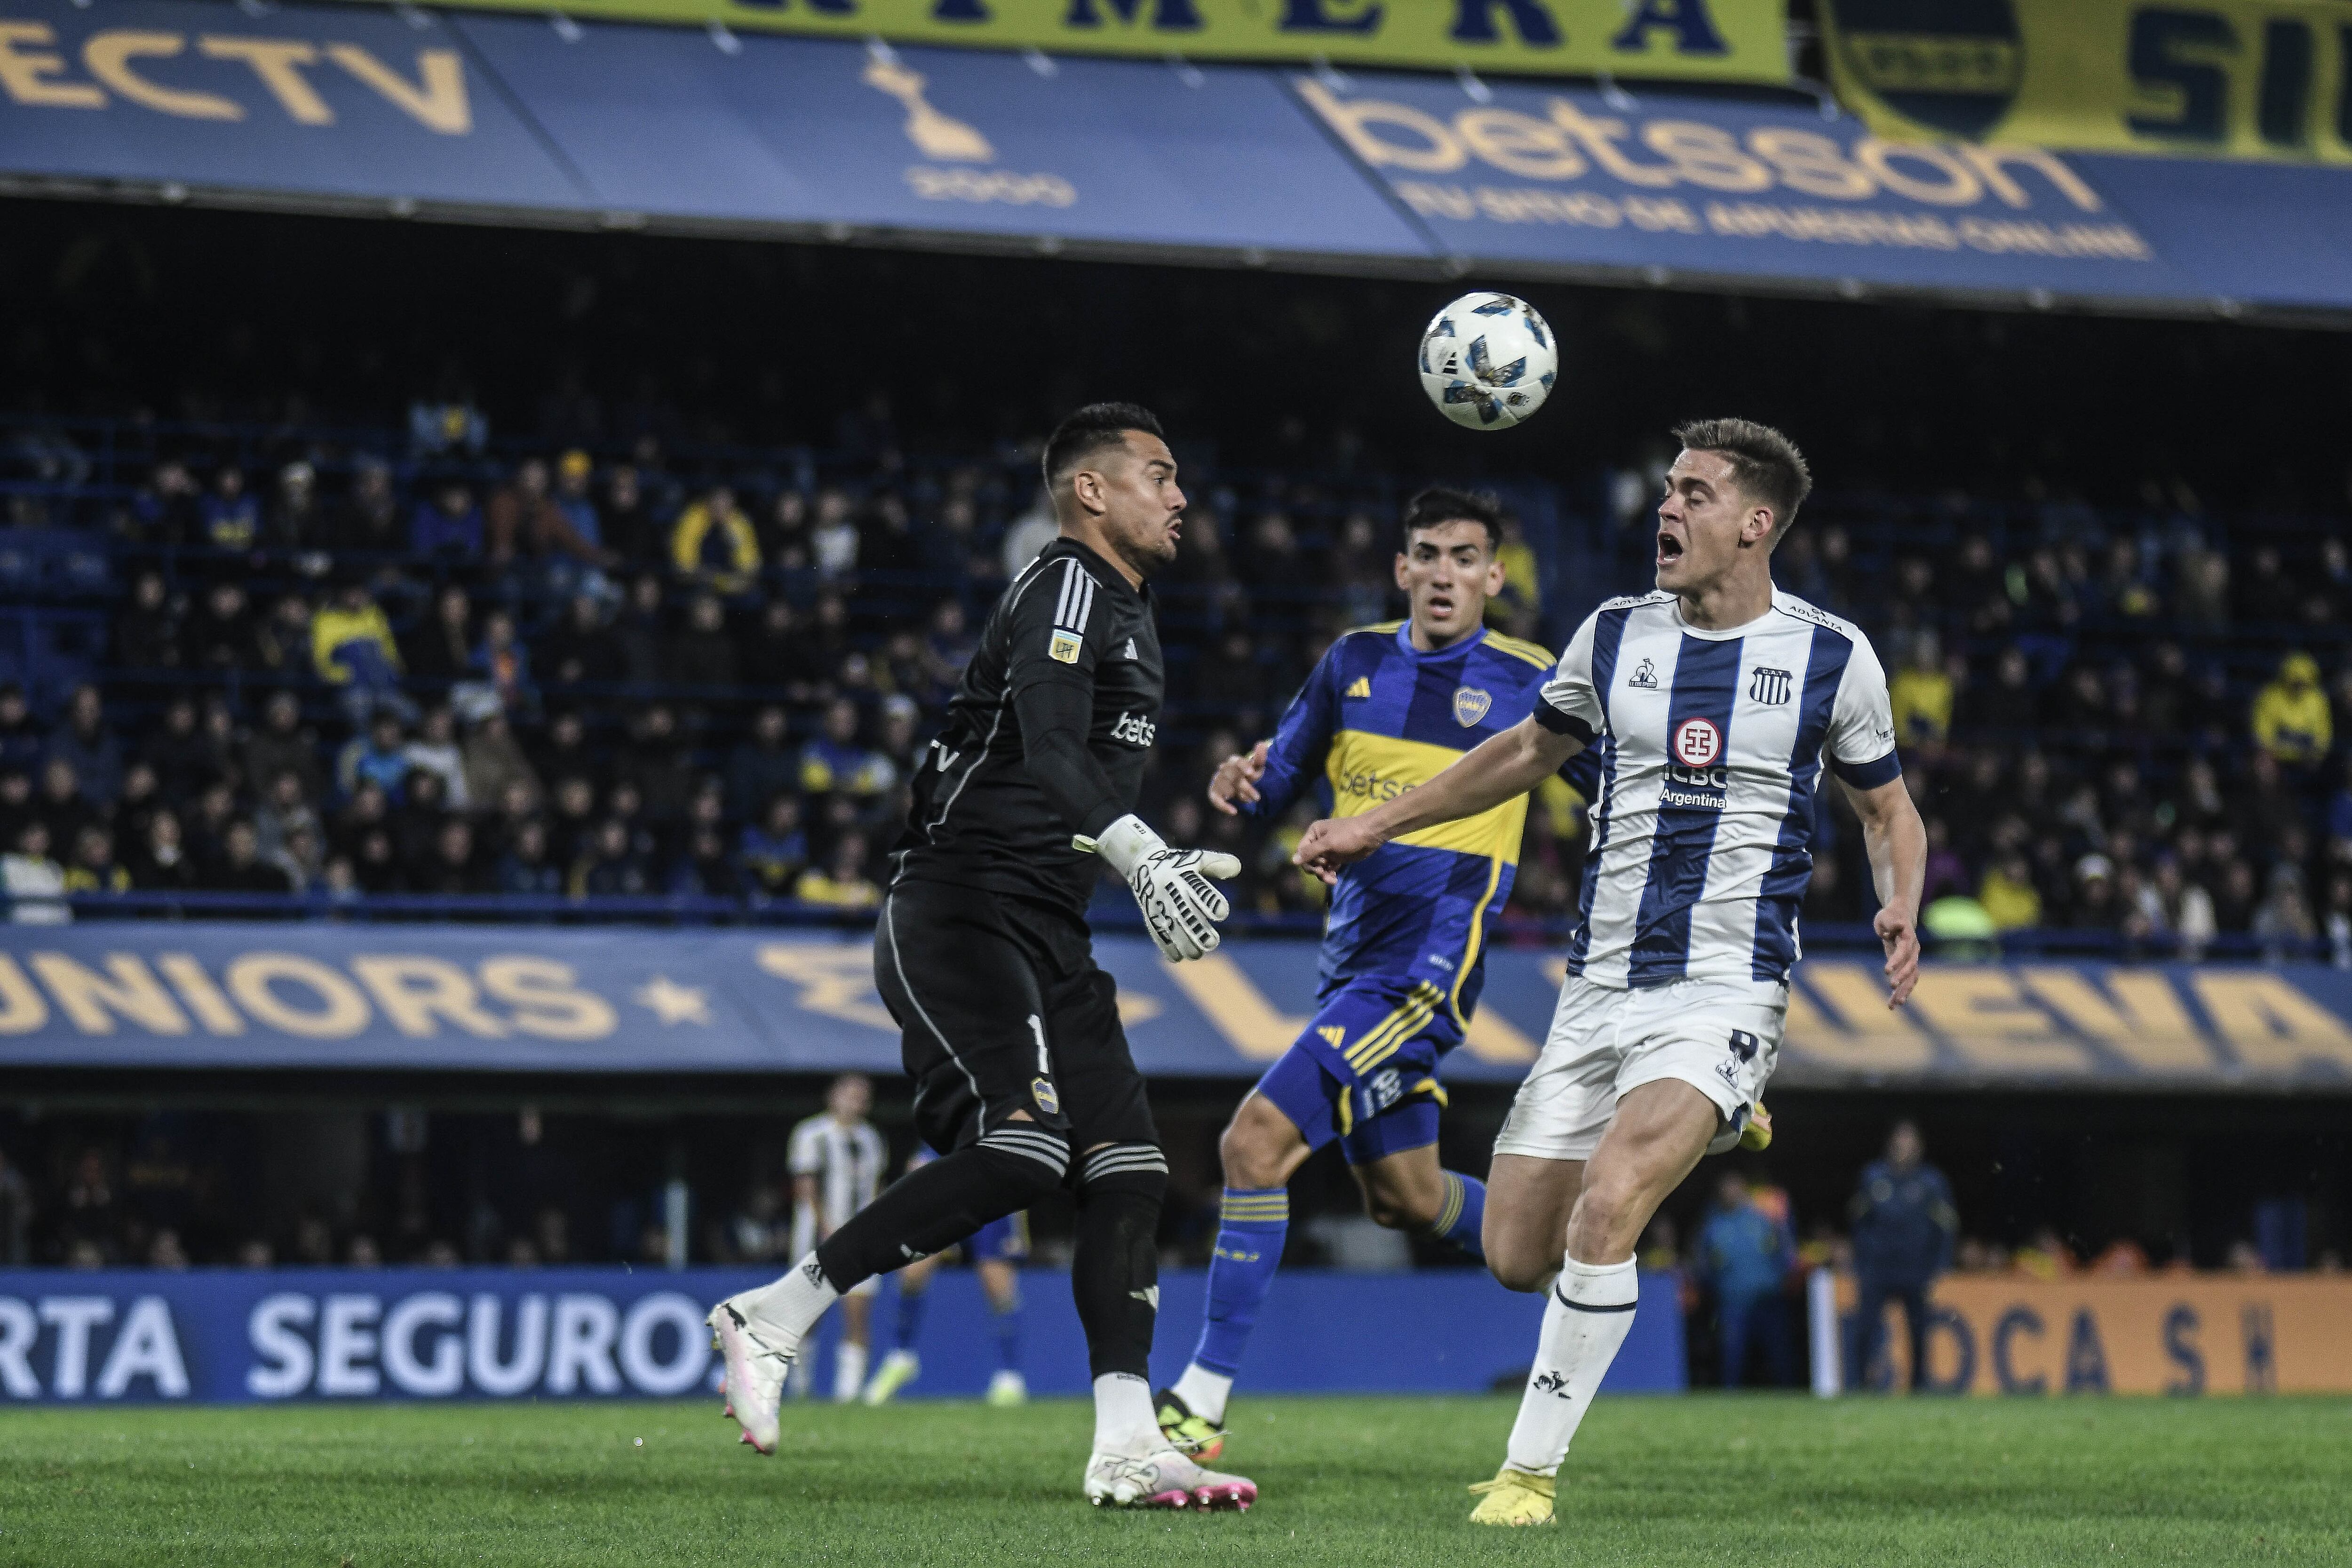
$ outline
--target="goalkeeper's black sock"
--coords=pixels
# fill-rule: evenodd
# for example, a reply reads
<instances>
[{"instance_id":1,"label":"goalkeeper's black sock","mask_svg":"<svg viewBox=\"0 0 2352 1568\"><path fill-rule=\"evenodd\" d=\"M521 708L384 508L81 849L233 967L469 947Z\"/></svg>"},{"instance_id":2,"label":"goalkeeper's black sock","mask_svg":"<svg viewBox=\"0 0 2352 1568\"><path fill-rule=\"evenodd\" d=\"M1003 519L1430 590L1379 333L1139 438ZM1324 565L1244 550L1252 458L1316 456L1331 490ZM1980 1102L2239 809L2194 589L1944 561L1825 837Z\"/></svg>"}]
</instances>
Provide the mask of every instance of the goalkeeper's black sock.
<instances>
[{"instance_id":1,"label":"goalkeeper's black sock","mask_svg":"<svg viewBox=\"0 0 2352 1568\"><path fill-rule=\"evenodd\" d=\"M1112 1144L1088 1151L1082 1158L1072 1277L1074 1296L1088 1346L1096 1405L1095 1451L1140 1458L1166 1446L1156 1422L1149 1379L1149 1360L1158 1306L1156 1234L1167 1178L1164 1158L1153 1144Z\"/></svg>"},{"instance_id":2,"label":"goalkeeper's black sock","mask_svg":"<svg viewBox=\"0 0 2352 1568\"><path fill-rule=\"evenodd\" d=\"M1098 1378L1116 1373L1147 1379L1158 1302L1156 1233L1167 1180L1165 1162L1157 1147L1147 1144L1106 1145L1082 1156L1073 1265L1073 1292L1088 1345L1091 1375Z\"/></svg>"},{"instance_id":3,"label":"goalkeeper's black sock","mask_svg":"<svg viewBox=\"0 0 2352 1568\"><path fill-rule=\"evenodd\" d=\"M843 1293L864 1280L951 1246L990 1222L1038 1203L1057 1189L1067 1163L1067 1144L1062 1135L1022 1121L1005 1123L975 1142L920 1167L891 1185L816 1248L815 1257L828 1283Z\"/></svg>"}]
</instances>

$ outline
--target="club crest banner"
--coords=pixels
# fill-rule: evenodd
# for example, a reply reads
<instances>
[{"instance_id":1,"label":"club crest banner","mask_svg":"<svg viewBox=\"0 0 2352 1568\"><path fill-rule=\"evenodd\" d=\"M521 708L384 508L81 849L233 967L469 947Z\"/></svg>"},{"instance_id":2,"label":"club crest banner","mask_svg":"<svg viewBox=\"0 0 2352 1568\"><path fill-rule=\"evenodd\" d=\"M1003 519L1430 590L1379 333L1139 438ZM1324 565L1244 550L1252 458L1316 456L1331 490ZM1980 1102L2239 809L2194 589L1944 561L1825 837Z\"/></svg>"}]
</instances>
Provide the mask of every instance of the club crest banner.
<instances>
[{"instance_id":1,"label":"club crest banner","mask_svg":"<svg viewBox=\"0 0 2352 1568\"><path fill-rule=\"evenodd\" d=\"M1841 100L1889 141L1958 140L2002 144L2352 165L2352 7L2338 0L2200 0L2160 5L2121 0L1823 0L1818 10L1832 79Z\"/></svg>"},{"instance_id":2,"label":"club crest banner","mask_svg":"<svg viewBox=\"0 0 2352 1568\"><path fill-rule=\"evenodd\" d=\"M801 1073L898 1070L899 1031L874 989L870 934L780 931L162 921L0 927L0 1068L270 1068L630 1073ZM1775 1083L1801 1087L1904 1084L2346 1091L2352 1084L2352 975L2317 965L1928 964L1907 1009L1890 1012L1875 958L1822 955L1798 965ZM1154 1077L1254 1078L1301 1037L1316 1013L1318 948L1299 940L1233 941L1202 961L1168 965L1141 936L1101 935L1095 951L1118 983L1122 1017L1139 1066ZM1484 993L1444 1075L1452 1082L1516 1083L1538 1055L1566 974L1564 959L1544 951L1498 949L1486 955Z\"/></svg>"}]
</instances>

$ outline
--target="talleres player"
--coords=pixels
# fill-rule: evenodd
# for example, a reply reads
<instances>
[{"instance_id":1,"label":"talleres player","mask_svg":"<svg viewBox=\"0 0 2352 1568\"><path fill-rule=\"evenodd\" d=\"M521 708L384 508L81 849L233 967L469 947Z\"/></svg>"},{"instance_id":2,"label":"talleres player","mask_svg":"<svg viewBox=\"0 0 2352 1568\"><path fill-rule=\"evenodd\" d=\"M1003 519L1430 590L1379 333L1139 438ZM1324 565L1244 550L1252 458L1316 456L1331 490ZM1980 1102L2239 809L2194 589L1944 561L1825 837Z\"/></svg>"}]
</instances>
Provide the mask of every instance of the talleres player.
<instances>
[{"instance_id":1,"label":"talleres player","mask_svg":"<svg viewBox=\"0 0 2352 1568\"><path fill-rule=\"evenodd\" d=\"M1510 894L1528 805L1516 794L1468 819L1397 837L1340 874L1331 900L1314 1017L1240 1106L1221 1142L1225 1181L1202 1328L1190 1365L1158 1402L1160 1426L1181 1448L1213 1459L1223 1450L1226 1400L1285 1247L1289 1179L1314 1151L1338 1140L1374 1218L1391 1227L1444 1238L1477 1257L1486 1192L1478 1179L1443 1170L1438 1160L1439 1060L1463 1039L1482 986L1485 936ZM1527 719L1552 667L1549 652L1485 628L1486 602L1502 585L1500 512L1490 499L1431 488L1407 503L1393 571L1410 617L1347 633L1332 644L1283 717L1273 738L1222 763L1207 789L1212 805L1224 813L1271 818L1325 780L1337 815L1361 813L1425 782L1465 752Z\"/></svg>"},{"instance_id":2,"label":"talleres player","mask_svg":"<svg viewBox=\"0 0 2352 1568\"><path fill-rule=\"evenodd\" d=\"M1655 593L1607 602L1578 629L1528 721L1483 744L1423 786L1367 813L1315 823L1297 848L1297 862L1329 879L1396 839L1473 817L1532 787L1585 746L1597 748L1601 784L1568 974L1548 1038L1496 1141L1485 1234L1487 1266L1507 1287L1549 1293L1536 1357L1500 1471L1479 1485L1473 1521L1512 1526L1552 1520L1557 1470L1594 1392L1626 1335L1638 1300L1633 1247L1658 1205L1705 1154L1735 1146L1772 1069L1782 1035L1816 795L1826 766L1859 813L1876 889L1890 1007L1906 1003L1917 975L1916 915L1924 879L1925 833L1900 774L1883 667L1858 629L1773 586L1769 559L1811 486L1803 458L1782 434L1757 423L1723 418L1684 425L1658 515Z\"/></svg>"},{"instance_id":3,"label":"talleres player","mask_svg":"<svg viewBox=\"0 0 2352 1568\"><path fill-rule=\"evenodd\" d=\"M1104 864L1128 884L1162 954L1175 963L1215 950L1229 905L1210 879L1238 874L1233 857L1170 847L1132 811L1164 700L1162 658L1147 580L1175 558L1186 501L1156 417L1134 405L1098 404L1076 410L1048 438L1042 469L1061 531L999 599L912 786L912 807L875 933L876 984L900 1029L918 1132L940 1156L894 1184L777 1281L724 1300L709 1316L724 1363L729 1406L756 1449L772 1453L779 1436L778 1390L806 1334L832 1302L866 1279L936 1252L1066 1185L1077 1208L1071 1281L1094 1378L1096 1432L1082 1489L1098 1506L1247 1507L1256 1497L1252 1482L1206 1470L1169 1445L1156 1424L1147 1368L1158 1302L1156 1231L1168 1173L1144 1088L1120 1025L1113 980L1095 963L1084 911Z\"/></svg>"}]
</instances>

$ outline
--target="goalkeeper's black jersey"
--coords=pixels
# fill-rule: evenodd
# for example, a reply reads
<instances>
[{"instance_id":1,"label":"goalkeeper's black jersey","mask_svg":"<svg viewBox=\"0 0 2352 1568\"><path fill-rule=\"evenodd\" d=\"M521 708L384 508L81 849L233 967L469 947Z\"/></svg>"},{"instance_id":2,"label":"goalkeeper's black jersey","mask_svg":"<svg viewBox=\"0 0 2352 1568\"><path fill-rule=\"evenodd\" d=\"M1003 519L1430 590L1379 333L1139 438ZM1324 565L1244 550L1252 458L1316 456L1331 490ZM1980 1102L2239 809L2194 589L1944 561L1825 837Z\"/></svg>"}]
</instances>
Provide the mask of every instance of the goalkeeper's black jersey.
<instances>
[{"instance_id":1,"label":"goalkeeper's black jersey","mask_svg":"<svg viewBox=\"0 0 2352 1568\"><path fill-rule=\"evenodd\" d=\"M1164 700L1164 668L1150 598L1086 545L1060 537L1020 574L992 611L949 709L947 722L915 773L908 827L897 847L898 878L963 884L1041 900L1082 917L1100 868L1096 856L1073 847L1074 836L1091 837L1133 808Z\"/></svg>"}]
</instances>

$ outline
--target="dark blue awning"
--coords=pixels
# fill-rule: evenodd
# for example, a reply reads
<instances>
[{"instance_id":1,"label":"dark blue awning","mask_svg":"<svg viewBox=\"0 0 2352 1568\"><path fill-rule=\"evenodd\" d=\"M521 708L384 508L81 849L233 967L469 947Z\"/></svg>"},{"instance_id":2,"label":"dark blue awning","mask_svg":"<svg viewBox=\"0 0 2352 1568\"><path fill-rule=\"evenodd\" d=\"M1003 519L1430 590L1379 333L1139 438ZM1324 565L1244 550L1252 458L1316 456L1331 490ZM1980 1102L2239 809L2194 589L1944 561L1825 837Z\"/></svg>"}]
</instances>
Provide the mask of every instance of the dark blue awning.
<instances>
[{"instance_id":1,"label":"dark blue awning","mask_svg":"<svg viewBox=\"0 0 2352 1568\"><path fill-rule=\"evenodd\" d=\"M1557 278L2168 311L2352 312L2352 172L1878 141L1858 120L1804 103L1663 91L1610 92L1370 72L1351 76L964 51L512 16L290 5L256 15L209 0L0 0L0 188L531 223L571 224L1455 276Z\"/></svg>"}]
</instances>

